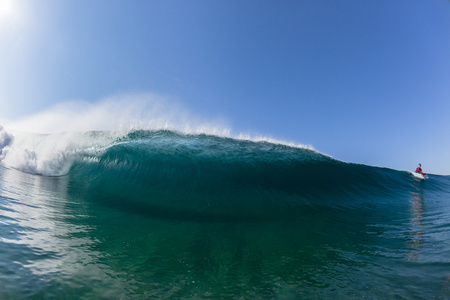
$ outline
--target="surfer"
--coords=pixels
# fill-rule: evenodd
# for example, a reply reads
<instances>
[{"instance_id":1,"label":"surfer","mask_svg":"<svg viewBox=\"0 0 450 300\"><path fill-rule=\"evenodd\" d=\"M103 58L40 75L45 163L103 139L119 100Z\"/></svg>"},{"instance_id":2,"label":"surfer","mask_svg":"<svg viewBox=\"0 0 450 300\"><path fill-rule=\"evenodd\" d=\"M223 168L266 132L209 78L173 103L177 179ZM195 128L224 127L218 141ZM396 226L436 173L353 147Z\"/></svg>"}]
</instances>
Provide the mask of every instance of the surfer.
<instances>
[{"instance_id":1,"label":"surfer","mask_svg":"<svg viewBox=\"0 0 450 300\"><path fill-rule=\"evenodd\" d=\"M421 164L419 163L418 167L416 168L415 172L418 173L425 175L428 173L424 173L421 168Z\"/></svg>"}]
</instances>

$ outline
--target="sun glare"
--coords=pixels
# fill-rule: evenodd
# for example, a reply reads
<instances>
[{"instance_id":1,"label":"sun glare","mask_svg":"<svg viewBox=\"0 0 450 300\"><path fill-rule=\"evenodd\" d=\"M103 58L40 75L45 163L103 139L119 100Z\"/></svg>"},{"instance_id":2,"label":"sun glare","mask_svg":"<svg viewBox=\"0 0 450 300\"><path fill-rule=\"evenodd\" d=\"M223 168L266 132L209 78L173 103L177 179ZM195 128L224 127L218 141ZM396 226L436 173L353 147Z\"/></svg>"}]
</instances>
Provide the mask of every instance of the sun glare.
<instances>
[{"instance_id":1,"label":"sun glare","mask_svg":"<svg viewBox=\"0 0 450 300\"><path fill-rule=\"evenodd\" d=\"M14 8L13 1L11 0L0 0L0 17L1 19L10 17L11 16L14 14Z\"/></svg>"},{"instance_id":2,"label":"sun glare","mask_svg":"<svg viewBox=\"0 0 450 300\"><path fill-rule=\"evenodd\" d=\"M20 12L17 5L21 2L17 1L11 0L0 0L0 30L4 30L8 28L7 27L11 26L20 21Z\"/></svg>"}]
</instances>

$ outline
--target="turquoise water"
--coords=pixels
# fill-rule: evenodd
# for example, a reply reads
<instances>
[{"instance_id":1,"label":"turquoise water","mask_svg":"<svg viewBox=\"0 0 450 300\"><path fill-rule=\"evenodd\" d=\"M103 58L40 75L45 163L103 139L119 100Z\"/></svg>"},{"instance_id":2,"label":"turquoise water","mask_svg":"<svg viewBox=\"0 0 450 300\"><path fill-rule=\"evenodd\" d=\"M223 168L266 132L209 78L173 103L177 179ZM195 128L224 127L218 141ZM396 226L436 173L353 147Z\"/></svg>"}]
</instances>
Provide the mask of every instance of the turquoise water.
<instances>
[{"instance_id":1,"label":"turquoise water","mask_svg":"<svg viewBox=\"0 0 450 300\"><path fill-rule=\"evenodd\" d=\"M78 299L207 298L214 299L243 298L268 299L353 298L444 299L450 296L450 177L431 175L425 180L417 179L407 172L341 162L311 150L266 142L247 141L206 135L186 135L168 131L136 131L123 136L115 136L107 132L91 132L74 135L31 135L3 140L0 170L0 299L42 299L65 298Z\"/></svg>"}]
</instances>

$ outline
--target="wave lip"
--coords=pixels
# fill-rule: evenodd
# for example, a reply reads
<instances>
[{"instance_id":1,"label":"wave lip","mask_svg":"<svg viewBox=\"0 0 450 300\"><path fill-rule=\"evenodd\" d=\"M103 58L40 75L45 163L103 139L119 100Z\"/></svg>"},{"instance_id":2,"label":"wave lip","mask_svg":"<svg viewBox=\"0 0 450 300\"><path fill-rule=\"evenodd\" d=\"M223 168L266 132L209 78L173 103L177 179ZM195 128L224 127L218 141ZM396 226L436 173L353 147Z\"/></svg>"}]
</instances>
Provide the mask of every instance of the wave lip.
<instances>
[{"instance_id":1,"label":"wave lip","mask_svg":"<svg viewBox=\"0 0 450 300\"><path fill-rule=\"evenodd\" d=\"M4 128L0 126L0 161L7 166L29 173L33 174L49 176L57 176L66 175L69 171L74 161L84 155L97 155L109 147L116 144L132 140L129 139L142 139L149 138L150 135L157 136L164 132L169 139L175 135L192 137L205 135L212 136L219 138L231 138L230 131L227 129L220 130L214 127L196 126L176 126L172 129L173 126L164 123L164 127L169 127L170 129L161 129L157 126L158 129L144 130L135 130L132 125L130 129L126 130L100 131L87 131L83 132L75 131L71 131L48 134L43 134L29 133L18 131L7 132ZM243 141L267 142L270 144L282 144L294 147L313 149L311 146L298 145L264 137L254 137L240 134L233 139ZM189 142L193 143L193 139Z\"/></svg>"}]
</instances>

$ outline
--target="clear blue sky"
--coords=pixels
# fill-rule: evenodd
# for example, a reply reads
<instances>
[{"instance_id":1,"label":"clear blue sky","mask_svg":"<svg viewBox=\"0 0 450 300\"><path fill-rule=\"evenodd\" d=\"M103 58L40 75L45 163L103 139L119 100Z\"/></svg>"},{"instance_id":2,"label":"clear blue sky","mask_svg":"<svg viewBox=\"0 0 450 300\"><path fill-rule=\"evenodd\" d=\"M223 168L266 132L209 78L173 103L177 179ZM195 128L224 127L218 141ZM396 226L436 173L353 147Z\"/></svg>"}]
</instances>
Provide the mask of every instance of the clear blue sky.
<instances>
[{"instance_id":1,"label":"clear blue sky","mask_svg":"<svg viewBox=\"0 0 450 300\"><path fill-rule=\"evenodd\" d=\"M154 93L174 97L198 116L226 119L234 132L248 132L309 145L340 160L412 171L420 161L425 171L450 175L450 2L446 0L343 0L253 1L241 0L166 1L158 0L96 0L42 0L38 1L0 0L0 120L11 120L38 112L59 102L76 99L93 102L122 93Z\"/></svg>"}]
</instances>

